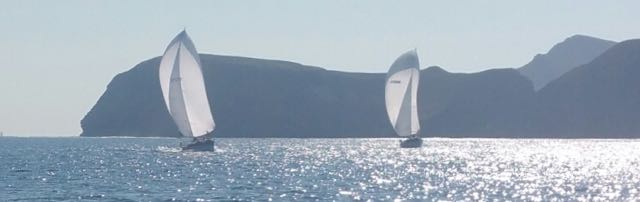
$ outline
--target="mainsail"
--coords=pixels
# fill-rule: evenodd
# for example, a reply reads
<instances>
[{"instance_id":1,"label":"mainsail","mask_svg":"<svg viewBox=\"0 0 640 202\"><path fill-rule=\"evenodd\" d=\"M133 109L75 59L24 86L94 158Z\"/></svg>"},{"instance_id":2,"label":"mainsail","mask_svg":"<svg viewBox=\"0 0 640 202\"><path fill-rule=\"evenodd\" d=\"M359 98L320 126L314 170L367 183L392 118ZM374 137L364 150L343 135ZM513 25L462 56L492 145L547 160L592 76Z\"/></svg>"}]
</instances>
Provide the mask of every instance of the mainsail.
<instances>
[{"instance_id":1,"label":"mainsail","mask_svg":"<svg viewBox=\"0 0 640 202\"><path fill-rule=\"evenodd\" d=\"M399 136L409 136L417 134L420 129L420 126L417 111L417 92L419 81L419 62L416 50L412 50L400 56L391 66L387 74L385 89L385 98L387 113L390 121L396 132Z\"/></svg>"},{"instance_id":2,"label":"mainsail","mask_svg":"<svg viewBox=\"0 0 640 202\"><path fill-rule=\"evenodd\" d=\"M185 31L181 31L171 42L166 49L159 65L159 79L165 103L170 114L182 135L189 137L197 137L205 135L213 131L215 127L206 92L201 63L199 56L192 41Z\"/></svg>"}]
</instances>

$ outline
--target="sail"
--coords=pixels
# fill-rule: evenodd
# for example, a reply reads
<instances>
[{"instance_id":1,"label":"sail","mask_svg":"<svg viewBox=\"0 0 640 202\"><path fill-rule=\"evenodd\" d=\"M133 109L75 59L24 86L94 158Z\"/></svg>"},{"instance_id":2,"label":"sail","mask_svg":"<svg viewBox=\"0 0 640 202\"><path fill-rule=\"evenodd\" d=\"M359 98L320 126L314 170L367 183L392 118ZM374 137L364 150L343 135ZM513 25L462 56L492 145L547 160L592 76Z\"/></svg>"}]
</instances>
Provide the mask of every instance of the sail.
<instances>
[{"instance_id":1,"label":"sail","mask_svg":"<svg viewBox=\"0 0 640 202\"><path fill-rule=\"evenodd\" d=\"M209 133L214 130L215 125L207 97L200 59L195 47L186 31L181 31L171 42L166 49L159 65L159 78L164 99L167 108L170 114L182 135L189 137L198 137Z\"/></svg>"},{"instance_id":2,"label":"sail","mask_svg":"<svg viewBox=\"0 0 640 202\"><path fill-rule=\"evenodd\" d=\"M410 136L418 133L420 129L419 120L417 110L417 92L419 81L419 62L417 54L415 50L402 54L391 66L387 74L385 89L385 101L388 117L396 133L400 136Z\"/></svg>"}]
</instances>

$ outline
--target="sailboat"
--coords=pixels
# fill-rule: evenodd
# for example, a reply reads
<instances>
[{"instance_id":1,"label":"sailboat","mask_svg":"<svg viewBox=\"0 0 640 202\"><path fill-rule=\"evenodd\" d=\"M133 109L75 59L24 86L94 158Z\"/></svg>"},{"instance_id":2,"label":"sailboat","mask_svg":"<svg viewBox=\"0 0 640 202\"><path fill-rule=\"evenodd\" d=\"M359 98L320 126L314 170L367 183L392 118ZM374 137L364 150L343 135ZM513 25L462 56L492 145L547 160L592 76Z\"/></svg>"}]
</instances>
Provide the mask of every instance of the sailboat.
<instances>
[{"instance_id":1,"label":"sailboat","mask_svg":"<svg viewBox=\"0 0 640 202\"><path fill-rule=\"evenodd\" d=\"M215 126L206 91L202 69L201 61L193 43L184 29L170 42L165 51L160 62L159 69L159 79L165 104L173 120L182 136L193 138L193 142L183 147L181 146L183 151L214 151L214 142L212 138L212 133Z\"/></svg>"},{"instance_id":2,"label":"sailboat","mask_svg":"<svg viewBox=\"0 0 640 202\"><path fill-rule=\"evenodd\" d=\"M408 138L400 142L400 148L416 148L422 146L422 139L418 135L420 128L419 119L417 111L417 93L420 75L419 66L419 62L416 49L400 55L391 66L387 74L385 89L385 102L388 117L397 135Z\"/></svg>"}]
</instances>

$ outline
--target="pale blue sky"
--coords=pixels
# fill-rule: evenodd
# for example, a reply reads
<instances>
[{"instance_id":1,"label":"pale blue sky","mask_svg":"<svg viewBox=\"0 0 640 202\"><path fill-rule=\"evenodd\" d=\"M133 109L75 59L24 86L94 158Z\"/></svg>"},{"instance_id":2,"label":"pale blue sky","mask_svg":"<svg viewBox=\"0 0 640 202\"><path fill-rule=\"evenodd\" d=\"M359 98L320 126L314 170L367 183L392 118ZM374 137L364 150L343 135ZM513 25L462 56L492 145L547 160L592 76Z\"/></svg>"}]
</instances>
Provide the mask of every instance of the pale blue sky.
<instances>
[{"instance_id":1,"label":"pale blue sky","mask_svg":"<svg viewBox=\"0 0 640 202\"><path fill-rule=\"evenodd\" d=\"M618 41L640 37L640 1L565 1L559 0L516 1L506 0L480 1L303 1L239 1L97 1L89 0L67 1L51 1L5 0L0 3L0 92L0 130L11 135L76 135L80 133L79 121L97 100L113 76L130 68L141 61L161 54L167 43L185 26L200 52L206 53L286 60L338 70L360 72L384 72L398 55L410 49L417 48L423 67L438 65L452 72L471 72L498 67L518 67L529 61L535 54L545 52L554 44L574 34L583 34Z\"/></svg>"}]
</instances>

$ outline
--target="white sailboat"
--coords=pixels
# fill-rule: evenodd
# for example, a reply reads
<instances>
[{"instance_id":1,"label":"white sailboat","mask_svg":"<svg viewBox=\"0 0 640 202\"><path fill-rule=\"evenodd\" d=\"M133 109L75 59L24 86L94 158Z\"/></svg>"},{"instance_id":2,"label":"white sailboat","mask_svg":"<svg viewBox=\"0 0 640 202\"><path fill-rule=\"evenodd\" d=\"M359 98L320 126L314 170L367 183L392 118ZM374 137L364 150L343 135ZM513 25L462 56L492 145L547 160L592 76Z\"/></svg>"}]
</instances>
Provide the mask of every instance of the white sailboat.
<instances>
[{"instance_id":1,"label":"white sailboat","mask_svg":"<svg viewBox=\"0 0 640 202\"><path fill-rule=\"evenodd\" d=\"M408 138L400 143L401 148L410 148L421 147L423 141L417 136L420 129L419 119L417 111L417 93L420 75L419 62L416 50L412 50L400 56L396 60L391 66L387 74L385 89L385 101L388 117L397 135Z\"/></svg>"},{"instance_id":2,"label":"white sailboat","mask_svg":"<svg viewBox=\"0 0 640 202\"><path fill-rule=\"evenodd\" d=\"M214 151L214 143L211 135L215 127L215 123L211 112L204 81L201 62L198 54L193 43L187 33L183 29L169 44L164 53L159 66L159 79L165 103L167 108L179 131L184 137L194 137L194 142L184 147L183 150L198 151Z\"/></svg>"}]
</instances>

